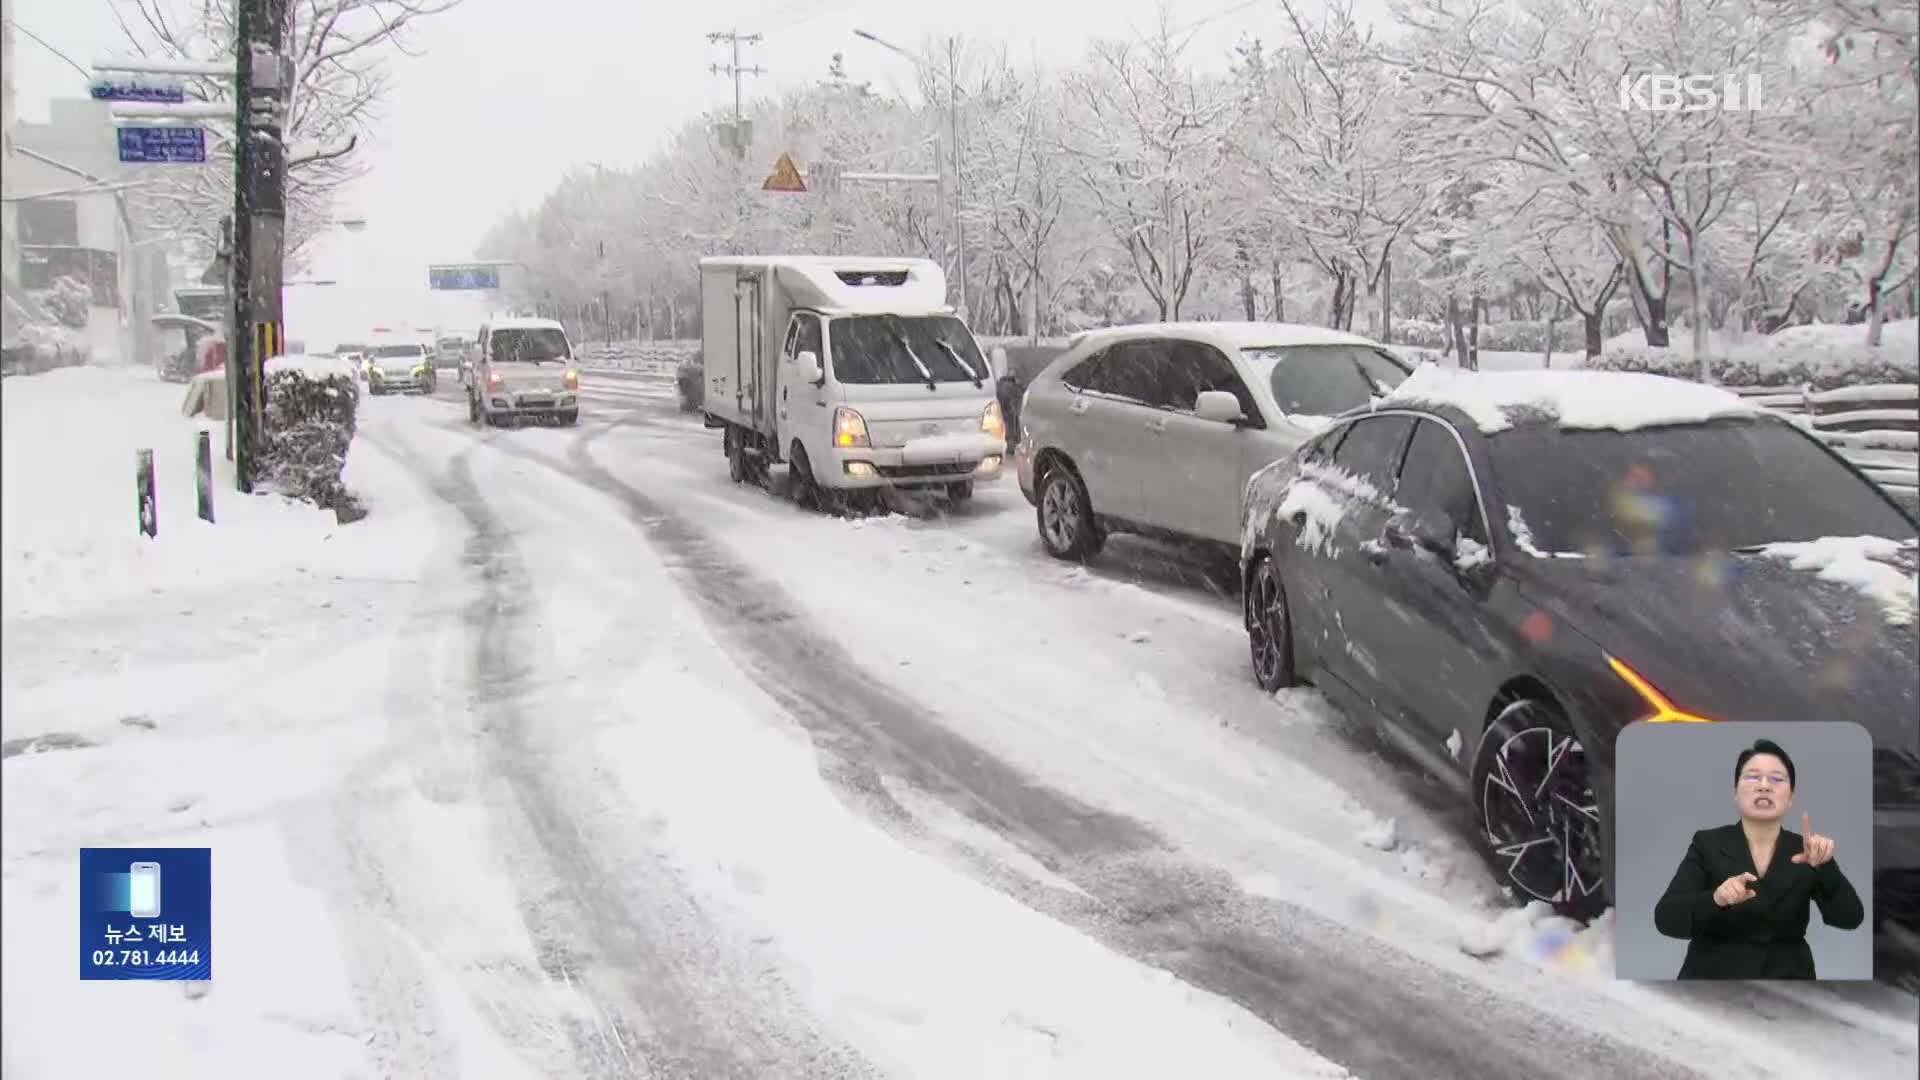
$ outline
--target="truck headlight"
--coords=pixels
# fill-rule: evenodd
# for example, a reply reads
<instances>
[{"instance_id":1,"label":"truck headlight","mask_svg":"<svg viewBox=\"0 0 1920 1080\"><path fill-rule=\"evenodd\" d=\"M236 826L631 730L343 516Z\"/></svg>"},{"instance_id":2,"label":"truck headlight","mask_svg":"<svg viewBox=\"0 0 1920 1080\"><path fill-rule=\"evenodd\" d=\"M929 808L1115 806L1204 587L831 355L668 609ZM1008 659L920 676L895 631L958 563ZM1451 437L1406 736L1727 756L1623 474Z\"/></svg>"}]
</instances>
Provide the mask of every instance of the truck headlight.
<instances>
[{"instance_id":1,"label":"truck headlight","mask_svg":"<svg viewBox=\"0 0 1920 1080\"><path fill-rule=\"evenodd\" d=\"M983 412L981 420L981 430L986 434L1004 443L1006 436L1006 427L999 403L995 401L988 404Z\"/></svg>"},{"instance_id":2,"label":"truck headlight","mask_svg":"<svg viewBox=\"0 0 1920 1080\"><path fill-rule=\"evenodd\" d=\"M841 448L864 448L871 446L868 430L863 417L855 410L843 406L836 408L834 415L834 446Z\"/></svg>"}]
</instances>

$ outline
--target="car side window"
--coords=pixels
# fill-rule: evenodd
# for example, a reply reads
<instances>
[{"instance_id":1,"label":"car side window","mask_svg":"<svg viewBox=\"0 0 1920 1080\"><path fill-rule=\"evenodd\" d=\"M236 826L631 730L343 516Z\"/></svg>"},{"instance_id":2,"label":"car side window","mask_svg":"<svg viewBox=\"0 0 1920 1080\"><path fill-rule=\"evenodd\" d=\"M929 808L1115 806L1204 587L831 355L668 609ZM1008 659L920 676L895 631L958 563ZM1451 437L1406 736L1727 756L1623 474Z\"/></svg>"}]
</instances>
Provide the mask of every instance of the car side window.
<instances>
[{"instance_id":1,"label":"car side window","mask_svg":"<svg viewBox=\"0 0 1920 1080\"><path fill-rule=\"evenodd\" d=\"M795 324L796 338L793 355L797 356L799 352L811 351L818 357L824 358L821 323L818 318L810 314L797 315Z\"/></svg>"},{"instance_id":2,"label":"car side window","mask_svg":"<svg viewBox=\"0 0 1920 1080\"><path fill-rule=\"evenodd\" d=\"M1301 460L1317 464L1326 464L1330 461L1337 447L1346 434L1349 425L1344 425L1309 440L1302 451Z\"/></svg>"},{"instance_id":3,"label":"car side window","mask_svg":"<svg viewBox=\"0 0 1920 1080\"><path fill-rule=\"evenodd\" d=\"M1468 464L1454 435L1443 423L1430 419L1423 419L1418 422L1401 467L1396 495L1397 501L1412 512L1451 523L1457 534L1485 544L1487 540L1478 509L1478 500Z\"/></svg>"},{"instance_id":4,"label":"car side window","mask_svg":"<svg viewBox=\"0 0 1920 1080\"><path fill-rule=\"evenodd\" d=\"M1196 372L1197 382L1194 395L1196 399L1200 391L1221 391L1233 394L1238 401L1245 419L1243 423L1248 427L1261 428L1265 426L1258 407L1246 383L1227 357L1205 342L1181 342L1177 347L1190 358L1190 366Z\"/></svg>"},{"instance_id":5,"label":"car side window","mask_svg":"<svg viewBox=\"0 0 1920 1080\"><path fill-rule=\"evenodd\" d=\"M1413 426L1413 417L1397 415L1364 417L1353 421L1333 456L1333 465L1369 482L1385 497L1392 498L1395 493L1395 480L1402 454Z\"/></svg>"},{"instance_id":6,"label":"car side window","mask_svg":"<svg viewBox=\"0 0 1920 1080\"><path fill-rule=\"evenodd\" d=\"M1094 353L1068 368L1059 377L1060 383L1070 389L1078 391L1096 388L1098 377L1098 367L1105 354L1104 351Z\"/></svg>"},{"instance_id":7,"label":"car side window","mask_svg":"<svg viewBox=\"0 0 1920 1080\"><path fill-rule=\"evenodd\" d=\"M1124 342L1111 347L1103 354L1093 382L1082 389L1133 402L1152 406L1159 395L1155 362L1160 357L1155 342Z\"/></svg>"}]
</instances>

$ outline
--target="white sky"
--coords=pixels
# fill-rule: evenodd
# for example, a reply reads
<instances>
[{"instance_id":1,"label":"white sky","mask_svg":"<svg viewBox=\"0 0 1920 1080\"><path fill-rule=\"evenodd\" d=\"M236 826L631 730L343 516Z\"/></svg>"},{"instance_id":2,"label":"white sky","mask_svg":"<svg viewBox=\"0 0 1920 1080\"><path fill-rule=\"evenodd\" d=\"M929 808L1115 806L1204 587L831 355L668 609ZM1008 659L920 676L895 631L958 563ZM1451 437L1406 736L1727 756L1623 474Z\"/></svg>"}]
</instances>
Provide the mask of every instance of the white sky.
<instances>
[{"instance_id":1,"label":"white sky","mask_svg":"<svg viewBox=\"0 0 1920 1080\"><path fill-rule=\"evenodd\" d=\"M506 211L533 207L570 167L595 162L610 167L640 163L681 122L732 99L732 81L708 70L728 57L706 34L731 28L764 34L763 42L743 48L743 63L768 69L746 83L749 96L824 77L833 53L843 52L848 74L884 92L912 94L915 80L909 61L851 34L857 26L916 52L930 36L955 33L1003 43L1014 55L1051 65L1075 61L1092 35L1127 37L1156 22L1156 0L890 0L719 0L681 5L654 0L464 0L460 7L417 25L408 41L417 58L394 54L388 61L393 82L372 145L361 147L369 173L350 193L347 206L369 222L359 234L333 233L313 246L311 277L341 281L337 287L289 290L290 335L327 341L355 325L446 322L466 329L482 313L459 306L466 298L426 290L426 265L468 258L484 230ZM80 63L127 52L112 6L131 12L131 0L13 0L15 22ZM1278 42L1290 32L1274 0L1181 0L1176 22L1198 26L1192 54L1197 62L1222 64L1242 32ZM83 75L23 34L16 34L16 78L20 118L44 121L49 98L85 95ZM1385 6L1379 0L1358 0L1361 11Z\"/></svg>"}]
</instances>

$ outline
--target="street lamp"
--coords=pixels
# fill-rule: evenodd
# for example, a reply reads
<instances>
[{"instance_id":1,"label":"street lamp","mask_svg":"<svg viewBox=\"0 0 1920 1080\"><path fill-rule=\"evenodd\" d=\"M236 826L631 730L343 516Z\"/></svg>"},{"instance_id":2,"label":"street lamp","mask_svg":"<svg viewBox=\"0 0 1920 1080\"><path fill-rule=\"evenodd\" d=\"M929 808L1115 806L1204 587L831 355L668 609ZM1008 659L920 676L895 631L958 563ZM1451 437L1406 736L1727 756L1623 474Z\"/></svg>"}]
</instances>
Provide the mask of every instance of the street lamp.
<instances>
[{"instance_id":1,"label":"street lamp","mask_svg":"<svg viewBox=\"0 0 1920 1080\"><path fill-rule=\"evenodd\" d=\"M952 187L951 213L953 222L958 308L963 319L967 317L967 286L964 225L962 220L961 163L959 142L960 134L958 109L957 46L949 51L949 71L946 75L948 93ZM904 48L863 29L856 28L852 31L855 36L885 48L909 60L920 70L937 74L937 69L930 68L924 59Z\"/></svg>"}]
</instances>

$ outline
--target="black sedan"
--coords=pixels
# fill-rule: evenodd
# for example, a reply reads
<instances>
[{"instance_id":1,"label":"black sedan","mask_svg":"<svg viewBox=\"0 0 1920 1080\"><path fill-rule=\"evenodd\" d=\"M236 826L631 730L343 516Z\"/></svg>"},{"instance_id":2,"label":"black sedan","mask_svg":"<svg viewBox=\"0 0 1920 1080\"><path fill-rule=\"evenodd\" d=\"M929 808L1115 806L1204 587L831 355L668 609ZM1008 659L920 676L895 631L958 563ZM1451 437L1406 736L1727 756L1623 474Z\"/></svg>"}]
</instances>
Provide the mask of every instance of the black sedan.
<instances>
[{"instance_id":1,"label":"black sedan","mask_svg":"<svg viewBox=\"0 0 1920 1080\"><path fill-rule=\"evenodd\" d=\"M1611 902L1613 745L1625 725L1647 719L1856 720L1874 737L1876 942L1920 936L1920 677L1911 587L1920 541L1909 513L1825 445L1783 418L1744 409L1618 429L1564 424L1549 409L1498 410L1419 397L1413 380L1387 400L1345 417L1249 482L1242 513L1245 614L1256 680L1268 691L1310 680L1352 716L1371 722L1419 763L1466 789L1485 855L1506 886L1581 918ZM1903 586L1881 596L1804 568L1836 556L1892 564ZM1580 373L1583 392L1612 379L1647 380L1656 376Z\"/></svg>"}]
</instances>

